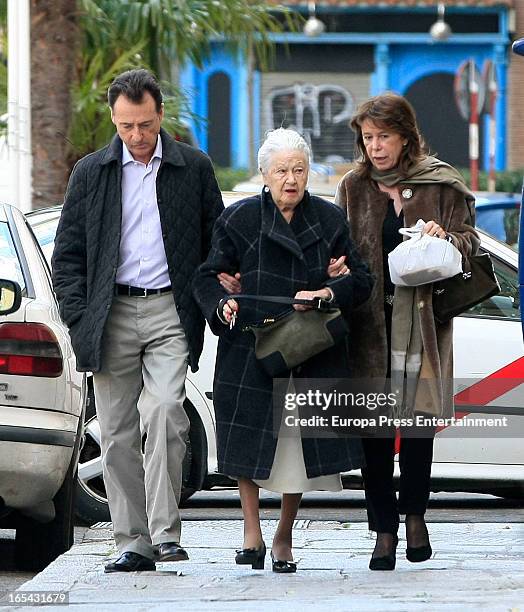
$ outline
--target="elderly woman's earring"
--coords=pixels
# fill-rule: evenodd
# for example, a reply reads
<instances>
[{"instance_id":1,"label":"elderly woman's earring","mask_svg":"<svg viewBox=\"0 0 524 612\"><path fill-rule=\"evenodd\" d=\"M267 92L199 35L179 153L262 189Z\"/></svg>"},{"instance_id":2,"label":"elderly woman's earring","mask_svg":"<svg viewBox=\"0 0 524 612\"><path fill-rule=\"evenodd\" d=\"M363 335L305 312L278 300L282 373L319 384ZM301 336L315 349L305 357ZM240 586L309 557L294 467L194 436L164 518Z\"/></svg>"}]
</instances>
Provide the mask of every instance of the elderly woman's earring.
<instances>
[{"instance_id":1,"label":"elderly woman's earring","mask_svg":"<svg viewBox=\"0 0 524 612\"><path fill-rule=\"evenodd\" d=\"M267 193L271 190L269 188L266 184L263 189L264 192Z\"/></svg>"}]
</instances>

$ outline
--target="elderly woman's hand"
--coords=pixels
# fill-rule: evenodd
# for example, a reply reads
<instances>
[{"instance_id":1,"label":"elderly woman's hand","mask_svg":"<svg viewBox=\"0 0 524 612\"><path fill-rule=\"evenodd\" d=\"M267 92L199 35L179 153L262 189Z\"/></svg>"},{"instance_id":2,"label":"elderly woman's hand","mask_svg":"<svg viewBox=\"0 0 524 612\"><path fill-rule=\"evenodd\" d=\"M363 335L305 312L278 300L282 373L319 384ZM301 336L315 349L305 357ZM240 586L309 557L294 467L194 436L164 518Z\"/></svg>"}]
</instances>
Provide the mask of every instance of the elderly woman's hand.
<instances>
[{"instance_id":1,"label":"elderly woman's hand","mask_svg":"<svg viewBox=\"0 0 524 612\"><path fill-rule=\"evenodd\" d=\"M220 317L224 323L230 325L234 324L234 321L239 310L238 303L234 300L229 300L223 305L221 315Z\"/></svg>"},{"instance_id":2,"label":"elderly woman's hand","mask_svg":"<svg viewBox=\"0 0 524 612\"><path fill-rule=\"evenodd\" d=\"M336 259L331 257L327 272L329 277L331 278L351 273L349 267L345 264L346 256L344 255Z\"/></svg>"},{"instance_id":3,"label":"elderly woman's hand","mask_svg":"<svg viewBox=\"0 0 524 612\"><path fill-rule=\"evenodd\" d=\"M331 301L334 296L332 291L328 288L324 288L316 291L300 291L295 294L295 299L309 299L320 298L324 300ZM293 308L298 311L304 311L312 309L314 307L310 306L297 304L293 304Z\"/></svg>"}]
</instances>

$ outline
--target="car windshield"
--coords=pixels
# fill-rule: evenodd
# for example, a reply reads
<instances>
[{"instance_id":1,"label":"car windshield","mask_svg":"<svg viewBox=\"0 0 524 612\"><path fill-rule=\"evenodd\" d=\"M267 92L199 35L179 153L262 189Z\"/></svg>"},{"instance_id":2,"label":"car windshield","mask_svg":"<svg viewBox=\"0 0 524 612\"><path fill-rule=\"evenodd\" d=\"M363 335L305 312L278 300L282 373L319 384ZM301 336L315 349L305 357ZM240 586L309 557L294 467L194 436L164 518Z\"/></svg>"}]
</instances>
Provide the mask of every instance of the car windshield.
<instances>
[{"instance_id":1,"label":"car windshield","mask_svg":"<svg viewBox=\"0 0 524 612\"><path fill-rule=\"evenodd\" d=\"M23 290L25 289L25 281L20 263L13 241L7 222L0 222L0 276L9 280L17 281Z\"/></svg>"},{"instance_id":2,"label":"car windshield","mask_svg":"<svg viewBox=\"0 0 524 612\"><path fill-rule=\"evenodd\" d=\"M518 239L519 217L520 210L517 208L495 208L478 206L476 209L476 226L497 239L509 245L513 250L518 251Z\"/></svg>"},{"instance_id":3,"label":"car windshield","mask_svg":"<svg viewBox=\"0 0 524 612\"><path fill-rule=\"evenodd\" d=\"M51 265L51 259L54 247L54 242L59 220L59 214L41 221L37 216L28 216L28 220L32 228L38 242L49 265Z\"/></svg>"}]
</instances>

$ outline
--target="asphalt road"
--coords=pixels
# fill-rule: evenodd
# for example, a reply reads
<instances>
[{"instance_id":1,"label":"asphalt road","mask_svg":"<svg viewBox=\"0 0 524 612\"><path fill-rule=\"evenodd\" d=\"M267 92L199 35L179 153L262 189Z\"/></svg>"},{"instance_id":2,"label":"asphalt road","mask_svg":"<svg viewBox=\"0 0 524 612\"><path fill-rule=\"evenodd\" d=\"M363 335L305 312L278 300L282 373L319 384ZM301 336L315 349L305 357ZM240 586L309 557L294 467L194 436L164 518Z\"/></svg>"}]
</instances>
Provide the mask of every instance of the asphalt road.
<instances>
[{"instance_id":1,"label":"asphalt road","mask_svg":"<svg viewBox=\"0 0 524 612\"><path fill-rule=\"evenodd\" d=\"M439 493L431 495L427 518L428 523L449 522L465 523L473 521L478 522L503 523L524 522L524 509L522 501L501 499L488 495L457 493ZM311 492L305 495L297 519L319 521L366 522L364 493L360 491L346 490L339 493ZM186 521L197 520L238 520L242 518L238 493L237 489L215 489L211 491L203 491L196 494L187 502L182 510L182 519ZM14 532L7 530L0 530L0 591L13 590L31 578L35 574L17 571L13 563L14 545ZM279 519L279 495L263 491L261 495L261 519ZM75 528L75 540L80 541L87 528L79 526Z\"/></svg>"},{"instance_id":2,"label":"asphalt road","mask_svg":"<svg viewBox=\"0 0 524 612\"><path fill-rule=\"evenodd\" d=\"M0 530L0 591L14 590L22 584L31 579L36 574L33 572L22 572L17 570L14 563L14 540L15 534L14 530ZM80 542L88 528L83 526L75 527L75 542Z\"/></svg>"}]
</instances>

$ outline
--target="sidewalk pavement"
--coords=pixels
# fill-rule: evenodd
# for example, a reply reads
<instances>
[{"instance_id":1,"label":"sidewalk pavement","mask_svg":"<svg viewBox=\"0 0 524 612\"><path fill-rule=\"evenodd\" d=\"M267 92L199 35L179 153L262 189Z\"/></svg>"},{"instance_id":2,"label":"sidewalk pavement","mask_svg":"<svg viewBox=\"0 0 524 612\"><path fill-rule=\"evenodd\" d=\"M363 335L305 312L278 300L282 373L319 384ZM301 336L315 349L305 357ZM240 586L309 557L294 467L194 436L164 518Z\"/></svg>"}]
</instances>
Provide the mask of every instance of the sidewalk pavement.
<instances>
[{"instance_id":1,"label":"sidewalk pavement","mask_svg":"<svg viewBox=\"0 0 524 612\"><path fill-rule=\"evenodd\" d=\"M234 565L235 549L242 544L242 522L237 520L185 521L183 525L183 543L191 559L185 562L157 564L157 571L125 574L104 574L103 565L116 554L110 523L99 523L86 532L83 540L17 591L66 591L75 610L103 612L120 609L152 612L206 610L234 612L251 610L316 611L428 611L439 610L524 612L524 523L431 523L429 527L434 554L431 560L421 564L411 564L405 558L405 538L402 530L397 555L397 569L392 572L371 572L367 566L374 541L365 524L301 520L296 522L294 532L294 551L298 566L297 574L280 575L272 572L269 556L264 571ZM262 524L265 541L270 545L277 521L264 520ZM45 606L46 611L65 612L65 606ZM9 607L13 610L34 610L34 607Z\"/></svg>"}]
</instances>

